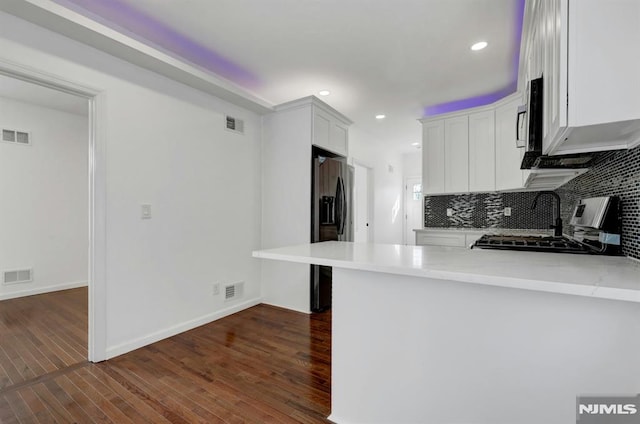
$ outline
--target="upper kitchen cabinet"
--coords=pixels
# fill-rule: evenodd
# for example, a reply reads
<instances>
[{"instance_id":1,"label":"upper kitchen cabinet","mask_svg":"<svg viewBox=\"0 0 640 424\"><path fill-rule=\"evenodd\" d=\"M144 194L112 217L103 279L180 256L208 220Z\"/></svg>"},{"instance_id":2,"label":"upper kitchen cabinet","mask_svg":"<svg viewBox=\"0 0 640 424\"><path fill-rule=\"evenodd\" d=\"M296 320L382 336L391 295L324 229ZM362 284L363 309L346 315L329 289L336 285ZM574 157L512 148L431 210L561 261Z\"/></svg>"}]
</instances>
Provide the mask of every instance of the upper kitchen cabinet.
<instances>
[{"instance_id":1,"label":"upper kitchen cabinet","mask_svg":"<svg viewBox=\"0 0 640 424\"><path fill-rule=\"evenodd\" d=\"M495 184L497 190L510 190L522 188L526 180L525 173L520 167L524 150L523 148L518 148L516 144L516 117L518 112L518 108L522 102L521 97L516 98L495 108Z\"/></svg>"},{"instance_id":2,"label":"upper kitchen cabinet","mask_svg":"<svg viewBox=\"0 0 640 424\"><path fill-rule=\"evenodd\" d=\"M472 191L495 191L495 140L494 108L485 108L471 113L455 113L442 118L423 119L423 189L425 194L438 194L461 193Z\"/></svg>"},{"instance_id":3,"label":"upper kitchen cabinet","mask_svg":"<svg viewBox=\"0 0 640 424\"><path fill-rule=\"evenodd\" d=\"M423 120L423 190L425 194L435 194L469 192L469 122L467 114L446 119Z\"/></svg>"},{"instance_id":4,"label":"upper kitchen cabinet","mask_svg":"<svg viewBox=\"0 0 640 424\"><path fill-rule=\"evenodd\" d=\"M319 104L314 104L313 109L313 144L324 149L346 157L348 153L348 129L350 122L336 113L331 113L327 111L325 107Z\"/></svg>"},{"instance_id":5,"label":"upper kitchen cabinet","mask_svg":"<svg viewBox=\"0 0 640 424\"><path fill-rule=\"evenodd\" d=\"M522 103L522 93L515 93L490 105L421 120L423 127L423 188L425 194L430 195L476 192L555 189L585 171L572 169L544 169L520 170L524 149L517 146L516 122L519 107Z\"/></svg>"},{"instance_id":6,"label":"upper kitchen cabinet","mask_svg":"<svg viewBox=\"0 0 640 424\"><path fill-rule=\"evenodd\" d=\"M468 116L461 116L444 120L444 136L445 144L444 148L445 154L445 181L445 192L464 192L469 191L469 139Z\"/></svg>"},{"instance_id":7,"label":"upper kitchen cabinet","mask_svg":"<svg viewBox=\"0 0 640 424\"><path fill-rule=\"evenodd\" d=\"M615 149L631 148L640 143L640 86L637 82L640 74L640 55L633 50L640 42L640 2L636 0L528 0L525 13L525 23L522 42L523 55L520 70L521 81L525 84L533 78L543 77L543 154L562 154Z\"/></svg>"},{"instance_id":8,"label":"upper kitchen cabinet","mask_svg":"<svg viewBox=\"0 0 640 424\"><path fill-rule=\"evenodd\" d=\"M495 155L496 151L495 134L495 114L493 109L471 114L468 119L469 127L469 191L473 192L492 191L496 190L496 173L494 172L496 164L496 160Z\"/></svg>"},{"instance_id":9,"label":"upper kitchen cabinet","mask_svg":"<svg viewBox=\"0 0 640 424\"><path fill-rule=\"evenodd\" d=\"M333 153L346 157L348 156L348 137L349 127L353 122L330 106L314 96L310 96L304 98L285 103L275 107L275 112L269 115L268 120L273 121L281 120L285 125L296 125L292 122L287 122L286 116L295 115L304 116L304 121L312 128L309 133L300 133L299 137L299 141L314 145Z\"/></svg>"},{"instance_id":10,"label":"upper kitchen cabinet","mask_svg":"<svg viewBox=\"0 0 640 424\"><path fill-rule=\"evenodd\" d=\"M444 120L434 120L436 121L423 122L423 147L422 152L423 174L422 183L424 194L437 194L445 192L445 166L444 159L445 157Z\"/></svg>"}]
</instances>

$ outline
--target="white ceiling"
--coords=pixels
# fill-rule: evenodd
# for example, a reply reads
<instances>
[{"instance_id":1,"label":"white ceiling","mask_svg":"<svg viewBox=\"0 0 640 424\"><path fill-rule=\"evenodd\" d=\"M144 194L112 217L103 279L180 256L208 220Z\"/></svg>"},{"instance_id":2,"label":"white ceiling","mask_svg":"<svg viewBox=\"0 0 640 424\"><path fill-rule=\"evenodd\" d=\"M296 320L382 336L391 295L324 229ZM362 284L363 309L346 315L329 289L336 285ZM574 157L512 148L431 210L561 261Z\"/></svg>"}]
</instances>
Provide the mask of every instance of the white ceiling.
<instances>
[{"instance_id":1,"label":"white ceiling","mask_svg":"<svg viewBox=\"0 0 640 424\"><path fill-rule=\"evenodd\" d=\"M492 93L513 91L517 73L521 8L524 0L166 0L112 0L106 3L87 0L55 0L102 22L122 29L222 76L273 105L318 93L320 89L330 89L332 94L322 99L347 116L373 141L410 151L410 144L421 139L419 119L425 115L425 107ZM490 45L484 50L475 53L468 48L478 40L486 40ZM377 122L374 115L384 113L388 118Z\"/></svg>"},{"instance_id":2,"label":"white ceiling","mask_svg":"<svg viewBox=\"0 0 640 424\"><path fill-rule=\"evenodd\" d=\"M88 100L83 98L17 79L0 75L0 97L8 98L70 113L86 116L88 115Z\"/></svg>"}]
</instances>

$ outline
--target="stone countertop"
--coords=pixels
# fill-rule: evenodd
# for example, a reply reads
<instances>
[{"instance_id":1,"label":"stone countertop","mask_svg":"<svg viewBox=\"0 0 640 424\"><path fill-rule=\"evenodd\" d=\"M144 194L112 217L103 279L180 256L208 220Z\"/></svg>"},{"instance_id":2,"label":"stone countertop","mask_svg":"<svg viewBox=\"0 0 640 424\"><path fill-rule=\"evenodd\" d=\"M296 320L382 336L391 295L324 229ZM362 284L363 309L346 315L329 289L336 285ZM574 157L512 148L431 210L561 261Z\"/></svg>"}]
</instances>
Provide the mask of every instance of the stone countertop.
<instances>
[{"instance_id":1,"label":"stone countertop","mask_svg":"<svg viewBox=\"0 0 640 424\"><path fill-rule=\"evenodd\" d=\"M358 270L463 282L520 289L634 302L640 303L640 263L624 257L521 251L469 249L456 247L416 246L343 242L323 242L317 243L254 251L252 256L259 258L321 265Z\"/></svg>"},{"instance_id":2,"label":"stone countertop","mask_svg":"<svg viewBox=\"0 0 640 424\"><path fill-rule=\"evenodd\" d=\"M426 233L431 232L450 232L454 233L463 232L471 232L478 233L478 232L490 234L523 235L553 235L553 230L541 229L519 229L486 227L484 228L475 228L453 227L425 227L427 228L414 229L413 232L422 232Z\"/></svg>"}]
</instances>

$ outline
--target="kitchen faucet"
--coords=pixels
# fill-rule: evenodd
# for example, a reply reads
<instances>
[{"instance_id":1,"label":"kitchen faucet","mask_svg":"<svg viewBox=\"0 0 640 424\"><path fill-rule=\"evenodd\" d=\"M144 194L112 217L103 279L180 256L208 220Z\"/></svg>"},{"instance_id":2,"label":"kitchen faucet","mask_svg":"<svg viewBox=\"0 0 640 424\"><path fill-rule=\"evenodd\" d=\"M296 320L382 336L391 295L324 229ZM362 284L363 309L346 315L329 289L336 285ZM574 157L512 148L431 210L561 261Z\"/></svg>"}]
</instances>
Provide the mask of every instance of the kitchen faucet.
<instances>
[{"instance_id":1,"label":"kitchen faucet","mask_svg":"<svg viewBox=\"0 0 640 424\"><path fill-rule=\"evenodd\" d=\"M561 205L560 207L561 202L560 198L558 194L552 191L540 191L535 197L531 209L535 209L537 205L538 198L542 195L547 194L552 196L556 198L555 219L555 225L552 225L549 227L554 229L554 236L561 237L563 233L563 229L561 215Z\"/></svg>"}]
</instances>

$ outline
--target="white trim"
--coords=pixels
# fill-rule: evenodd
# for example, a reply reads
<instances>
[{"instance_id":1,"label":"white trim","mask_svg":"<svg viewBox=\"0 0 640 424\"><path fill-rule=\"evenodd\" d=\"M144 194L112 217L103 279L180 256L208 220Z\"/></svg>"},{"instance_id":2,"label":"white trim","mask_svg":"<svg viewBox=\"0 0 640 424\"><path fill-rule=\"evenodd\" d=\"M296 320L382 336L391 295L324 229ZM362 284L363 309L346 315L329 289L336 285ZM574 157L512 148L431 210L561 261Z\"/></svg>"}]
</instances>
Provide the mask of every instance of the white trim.
<instances>
[{"instance_id":1,"label":"white trim","mask_svg":"<svg viewBox=\"0 0 640 424\"><path fill-rule=\"evenodd\" d=\"M418 179L422 183L422 175L414 175L412 176L405 176L403 182L405 187L403 189L403 207L402 205L403 213L403 237L402 237L404 246L409 244L409 240L407 240L407 212L408 214L407 207L407 203L408 197L407 199L408 181L411 179ZM424 202L424 188L423 186L422 199ZM424 227L424 221L421 226Z\"/></svg>"},{"instance_id":2,"label":"white trim","mask_svg":"<svg viewBox=\"0 0 640 424\"><path fill-rule=\"evenodd\" d=\"M374 243L374 233L375 229L374 220L375 201L374 194L375 193L374 186L375 181L374 180L375 176L374 167L367 163L353 157L350 157L351 166L359 166L365 168L367 171L367 205L369 226L367 228L368 234L367 238L369 243ZM353 218L355 222L355 216Z\"/></svg>"},{"instance_id":3,"label":"white trim","mask_svg":"<svg viewBox=\"0 0 640 424\"><path fill-rule=\"evenodd\" d=\"M284 306L280 304L269 302L263 301L262 303L266 305L273 306L279 308L297 312L309 315L312 313L309 309L305 309L295 308L288 305Z\"/></svg>"},{"instance_id":4,"label":"white trim","mask_svg":"<svg viewBox=\"0 0 640 424\"><path fill-rule=\"evenodd\" d=\"M132 33L119 32L66 7L49 0L29 0L11 1L1 0L0 9L13 15L134 64L184 84L260 114L264 114L272 111L272 104L248 91L231 81L214 74L209 70L180 58L160 48L134 38Z\"/></svg>"},{"instance_id":5,"label":"white trim","mask_svg":"<svg viewBox=\"0 0 640 424\"><path fill-rule=\"evenodd\" d=\"M106 359L110 359L148 345L184 332L209 323L257 305L262 303L262 299L257 297L229 307L225 309L205 315L195 319L187 321L177 325L174 325L163 330L157 331L145 336L128 341L112 347L109 347L106 352Z\"/></svg>"},{"instance_id":6,"label":"white trim","mask_svg":"<svg viewBox=\"0 0 640 424\"><path fill-rule=\"evenodd\" d=\"M86 280L82 282L74 282L35 288L0 294L0 301L47 293L71 289L82 287L87 287L88 283Z\"/></svg>"},{"instance_id":7,"label":"white trim","mask_svg":"<svg viewBox=\"0 0 640 424\"><path fill-rule=\"evenodd\" d=\"M0 74L88 99L89 105L88 125L89 129L88 139L89 147L88 151L89 229L89 253L88 276L89 280L88 325L88 360L98 362L106 359L106 211L106 176L105 151L106 137L104 131L106 96L101 90L85 86L42 71L0 58Z\"/></svg>"},{"instance_id":8,"label":"white trim","mask_svg":"<svg viewBox=\"0 0 640 424\"><path fill-rule=\"evenodd\" d=\"M341 419L334 414L332 414L326 419L333 423L338 424L357 424L346 420Z\"/></svg>"}]
</instances>

